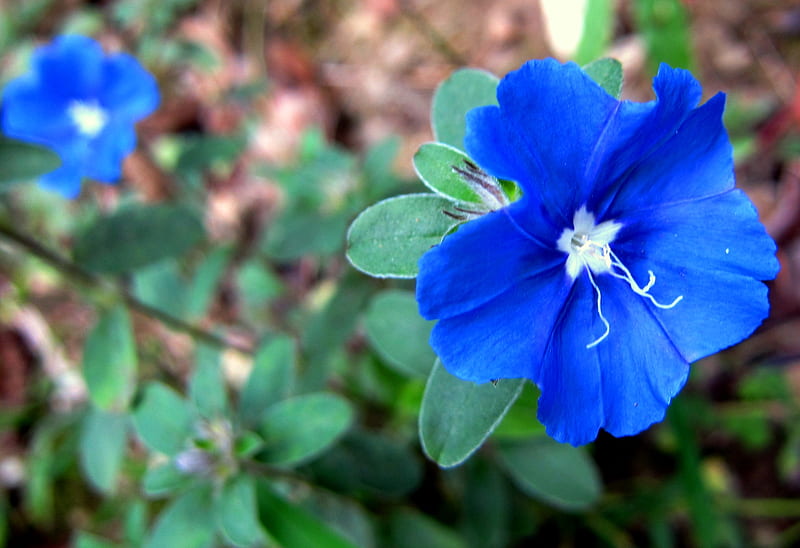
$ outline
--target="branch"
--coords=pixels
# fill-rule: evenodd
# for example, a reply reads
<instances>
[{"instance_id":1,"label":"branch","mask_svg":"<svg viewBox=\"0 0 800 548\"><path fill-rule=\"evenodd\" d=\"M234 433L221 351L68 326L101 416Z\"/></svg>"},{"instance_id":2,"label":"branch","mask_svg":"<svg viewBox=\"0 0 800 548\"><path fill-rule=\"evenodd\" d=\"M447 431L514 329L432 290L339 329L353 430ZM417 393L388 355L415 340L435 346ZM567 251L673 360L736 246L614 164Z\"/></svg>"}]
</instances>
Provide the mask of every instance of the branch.
<instances>
[{"instance_id":1,"label":"branch","mask_svg":"<svg viewBox=\"0 0 800 548\"><path fill-rule=\"evenodd\" d=\"M83 286L91 289L102 290L104 294L112 293L131 310L142 314L157 320L171 329L185 333L199 340L218 347L233 349L250 356L253 352L253 348L247 345L232 341L183 320L151 306L141 301L118 283L110 281L86 270L68 259L43 246L39 242L20 232L4 222L0 222L0 233L23 249L45 262L71 280Z\"/></svg>"}]
</instances>

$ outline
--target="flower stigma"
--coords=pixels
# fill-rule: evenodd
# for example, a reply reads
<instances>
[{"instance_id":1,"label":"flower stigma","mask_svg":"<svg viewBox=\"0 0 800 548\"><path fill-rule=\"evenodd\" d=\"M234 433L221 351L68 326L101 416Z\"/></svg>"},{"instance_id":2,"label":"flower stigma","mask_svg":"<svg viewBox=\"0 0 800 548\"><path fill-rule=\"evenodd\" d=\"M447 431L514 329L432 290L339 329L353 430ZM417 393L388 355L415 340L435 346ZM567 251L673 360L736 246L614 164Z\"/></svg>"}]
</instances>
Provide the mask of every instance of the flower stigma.
<instances>
[{"instance_id":1,"label":"flower stigma","mask_svg":"<svg viewBox=\"0 0 800 548\"><path fill-rule=\"evenodd\" d=\"M574 215L572 229L565 228L557 242L557 248L568 254L565 267L569 276L574 280L585 269L591 284L595 291L598 315L605 328L604 334L585 346L590 349L604 340L610 334L610 325L602 311L602 297L600 289L595 280L594 275L607 273L626 282L634 293L650 300L653 305L662 309L671 309L684 298L681 294L669 304L660 303L649 292L655 283L656 278L652 270L648 270L649 280L643 287L638 284L630 271L613 251L610 246L623 224L613 221L605 221L596 225L594 214L588 211L584 204Z\"/></svg>"},{"instance_id":2,"label":"flower stigma","mask_svg":"<svg viewBox=\"0 0 800 548\"><path fill-rule=\"evenodd\" d=\"M94 100L88 101L74 100L70 102L67 111L69 116L81 135L91 138L96 137L102 130L108 122L108 113Z\"/></svg>"}]
</instances>

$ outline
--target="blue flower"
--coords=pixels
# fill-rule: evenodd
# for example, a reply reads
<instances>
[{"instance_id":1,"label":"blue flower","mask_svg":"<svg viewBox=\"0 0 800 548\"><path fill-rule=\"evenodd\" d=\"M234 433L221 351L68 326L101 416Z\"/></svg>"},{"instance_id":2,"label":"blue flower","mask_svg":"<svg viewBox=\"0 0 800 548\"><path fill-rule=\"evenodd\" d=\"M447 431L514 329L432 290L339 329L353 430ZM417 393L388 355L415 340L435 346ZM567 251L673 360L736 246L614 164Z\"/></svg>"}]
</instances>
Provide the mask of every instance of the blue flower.
<instances>
[{"instance_id":1,"label":"blue flower","mask_svg":"<svg viewBox=\"0 0 800 548\"><path fill-rule=\"evenodd\" d=\"M148 115L159 105L159 95L156 82L134 57L123 53L105 55L98 43L89 38L76 35L65 35L54 40L52 44L38 48L33 54L31 71L8 83L4 91L0 124L4 133L10 137L28 141L52 148L62 159L61 167L41 177L40 184L70 198L78 196L83 176L109 183L116 182L120 177L122 160L134 149L136 141L134 123Z\"/></svg>"},{"instance_id":2,"label":"blue flower","mask_svg":"<svg viewBox=\"0 0 800 548\"><path fill-rule=\"evenodd\" d=\"M719 93L700 107L701 88L690 73L663 65L653 82L657 100L646 103L615 100L573 64L546 60L529 62L500 81L497 106L481 107L468 112L465 145L470 156L492 176L515 181L524 193L519 201L465 224L421 258L416 297L423 317L437 320L430 342L446 368L457 377L478 383L500 378L530 378L541 390L537 415L553 439L577 445L592 442L601 427L615 436L634 435L663 418L668 404L686 382L690 363L736 343L749 335L769 313L765 280L774 278L779 268L772 239L766 233L746 195L734 187L732 149L721 119L725 96Z\"/></svg>"}]
</instances>

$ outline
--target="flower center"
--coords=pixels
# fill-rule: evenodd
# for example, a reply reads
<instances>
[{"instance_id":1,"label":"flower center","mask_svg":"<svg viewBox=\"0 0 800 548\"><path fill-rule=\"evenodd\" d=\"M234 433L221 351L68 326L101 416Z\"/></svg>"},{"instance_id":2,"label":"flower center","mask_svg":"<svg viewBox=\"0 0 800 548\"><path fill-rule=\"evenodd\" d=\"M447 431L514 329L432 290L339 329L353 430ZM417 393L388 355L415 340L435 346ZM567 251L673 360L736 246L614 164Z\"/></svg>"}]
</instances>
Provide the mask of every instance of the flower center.
<instances>
[{"instance_id":1,"label":"flower center","mask_svg":"<svg viewBox=\"0 0 800 548\"><path fill-rule=\"evenodd\" d=\"M108 122L108 116L106 111L94 100L86 101L74 100L70 102L67 110L69 116L81 135L92 138L98 135Z\"/></svg>"},{"instance_id":2,"label":"flower center","mask_svg":"<svg viewBox=\"0 0 800 548\"><path fill-rule=\"evenodd\" d=\"M564 229L557 242L557 248L568 254L565 267L569 276L574 280L585 269L596 294L597 313L605 327L605 332L598 338L585 346L590 348L602 342L610 333L610 325L602 313L602 295L593 275L607 273L614 277L625 281L633 292L650 300L653 305L662 309L671 309L683 299L682 294L669 304L661 304L649 292L656 280L654 273L648 269L649 279L644 288L637 283L632 274L610 247L623 225L614 221L605 221L595 226L595 216L583 206L575 214L573 220L573 229Z\"/></svg>"}]
</instances>

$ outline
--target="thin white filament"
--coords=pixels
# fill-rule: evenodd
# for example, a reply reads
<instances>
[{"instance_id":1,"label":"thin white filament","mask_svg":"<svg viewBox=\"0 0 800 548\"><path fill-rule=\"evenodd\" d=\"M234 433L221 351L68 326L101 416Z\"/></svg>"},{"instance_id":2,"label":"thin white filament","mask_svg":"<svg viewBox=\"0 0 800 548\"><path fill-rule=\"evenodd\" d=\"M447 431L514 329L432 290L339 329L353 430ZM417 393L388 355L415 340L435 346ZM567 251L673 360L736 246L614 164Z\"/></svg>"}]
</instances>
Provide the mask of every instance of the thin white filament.
<instances>
[{"instance_id":1,"label":"thin white filament","mask_svg":"<svg viewBox=\"0 0 800 548\"><path fill-rule=\"evenodd\" d=\"M586 271L589 277L590 282L594 289L597 297L596 301L598 314L605 327L605 332L596 340L586 345L587 349L594 347L604 340L610 334L610 325L602 313L602 299L601 292L591 273L591 269L587 268Z\"/></svg>"},{"instance_id":2,"label":"thin white filament","mask_svg":"<svg viewBox=\"0 0 800 548\"><path fill-rule=\"evenodd\" d=\"M628 283L632 291L640 296L648 298L656 307L663 309L670 309L683 299L682 295L678 296L671 304L664 304L659 302L648 292L655 283L656 279L652 270L648 270L649 279L647 284L643 287L639 286L628 269L613 252L608 245L604 245L604 252L610 259L610 265L623 272L620 274L612 268L608 271L611 275Z\"/></svg>"}]
</instances>

